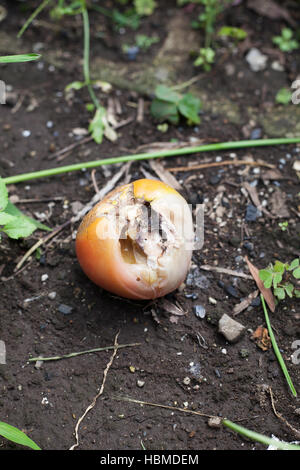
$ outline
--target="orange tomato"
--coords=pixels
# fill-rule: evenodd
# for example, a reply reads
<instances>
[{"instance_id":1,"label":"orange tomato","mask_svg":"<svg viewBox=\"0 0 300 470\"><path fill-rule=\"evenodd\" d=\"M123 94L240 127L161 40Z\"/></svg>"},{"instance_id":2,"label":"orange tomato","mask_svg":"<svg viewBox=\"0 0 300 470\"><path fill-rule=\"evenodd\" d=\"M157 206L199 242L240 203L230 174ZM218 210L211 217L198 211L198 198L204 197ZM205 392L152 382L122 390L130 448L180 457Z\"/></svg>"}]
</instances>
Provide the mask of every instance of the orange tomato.
<instances>
[{"instance_id":1,"label":"orange tomato","mask_svg":"<svg viewBox=\"0 0 300 470\"><path fill-rule=\"evenodd\" d=\"M80 264L84 272L94 283L119 296L134 299L152 299L163 296L179 287L186 277L190 265L194 235L191 211L185 199L175 190L161 181L146 179L141 179L119 187L112 191L87 214L82 221L77 233L76 244L76 253Z\"/></svg>"}]
</instances>

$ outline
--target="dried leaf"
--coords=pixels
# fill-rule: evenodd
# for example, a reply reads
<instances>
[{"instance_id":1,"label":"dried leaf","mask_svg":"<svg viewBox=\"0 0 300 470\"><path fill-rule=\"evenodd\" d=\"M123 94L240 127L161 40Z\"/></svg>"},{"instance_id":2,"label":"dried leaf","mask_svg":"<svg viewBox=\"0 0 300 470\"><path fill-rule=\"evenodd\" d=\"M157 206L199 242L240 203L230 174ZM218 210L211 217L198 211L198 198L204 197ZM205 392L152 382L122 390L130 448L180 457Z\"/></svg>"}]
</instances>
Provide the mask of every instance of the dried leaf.
<instances>
[{"instance_id":1,"label":"dried leaf","mask_svg":"<svg viewBox=\"0 0 300 470\"><path fill-rule=\"evenodd\" d=\"M166 312L170 313L173 315L178 316L182 316L186 314L186 312L184 312L182 308L181 308L164 298L159 302L159 306L163 308Z\"/></svg>"},{"instance_id":2,"label":"dried leaf","mask_svg":"<svg viewBox=\"0 0 300 470\"><path fill-rule=\"evenodd\" d=\"M263 296L269 307L272 312L276 311L275 310L275 301L274 297L270 288L265 288L263 282L260 278L259 275L259 271L249 260L247 256L246 255L245 259L248 265L251 274L256 283L258 288Z\"/></svg>"},{"instance_id":3,"label":"dried leaf","mask_svg":"<svg viewBox=\"0 0 300 470\"><path fill-rule=\"evenodd\" d=\"M279 4L271 0L263 0L265 1L257 0L248 0L247 7L255 11L260 15L267 17L274 20L278 20L283 19L285 20L294 27L297 27L295 22L290 15L287 9L278 5Z\"/></svg>"},{"instance_id":4,"label":"dried leaf","mask_svg":"<svg viewBox=\"0 0 300 470\"><path fill-rule=\"evenodd\" d=\"M252 186L247 182L245 182L244 181L243 186L247 191L253 203L259 211L263 212L265 215L271 218L275 218L275 216L268 211L265 207L263 207L259 200L259 199L256 188Z\"/></svg>"},{"instance_id":5,"label":"dried leaf","mask_svg":"<svg viewBox=\"0 0 300 470\"><path fill-rule=\"evenodd\" d=\"M260 347L263 351L270 349L271 345L271 340L269 336L267 328L263 327L264 326L259 326L254 332L251 337L252 341L253 339L259 348Z\"/></svg>"},{"instance_id":6,"label":"dried leaf","mask_svg":"<svg viewBox=\"0 0 300 470\"><path fill-rule=\"evenodd\" d=\"M173 175L166 169L164 167L162 164L156 161L150 160L149 162L150 166L152 169L162 181L176 190L179 191L183 190L183 188L181 185Z\"/></svg>"},{"instance_id":7,"label":"dried leaf","mask_svg":"<svg viewBox=\"0 0 300 470\"><path fill-rule=\"evenodd\" d=\"M248 297L234 307L233 312L234 316L240 313L248 307L254 299L258 296L259 292L259 290L255 290L255 291L249 294Z\"/></svg>"},{"instance_id":8,"label":"dried leaf","mask_svg":"<svg viewBox=\"0 0 300 470\"><path fill-rule=\"evenodd\" d=\"M270 198L271 210L274 215L279 218L288 218L290 217L290 213L286 203L286 194L279 189L276 189L272 194Z\"/></svg>"}]
</instances>

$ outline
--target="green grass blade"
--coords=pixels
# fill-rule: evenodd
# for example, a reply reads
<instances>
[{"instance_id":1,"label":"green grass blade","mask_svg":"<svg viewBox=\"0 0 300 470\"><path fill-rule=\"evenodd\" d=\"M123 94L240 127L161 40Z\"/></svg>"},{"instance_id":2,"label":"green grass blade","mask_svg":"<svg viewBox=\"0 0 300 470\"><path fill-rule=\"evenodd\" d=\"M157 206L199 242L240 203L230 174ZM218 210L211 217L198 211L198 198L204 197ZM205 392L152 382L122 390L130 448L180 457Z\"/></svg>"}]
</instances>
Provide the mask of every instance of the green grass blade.
<instances>
[{"instance_id":1,"label":"green grass blade","mask_svg":"<svg viewBox=\"0 0 300 470\"><path fill-rule=\"evenodd\" d=\"M264 298L261 293L261 299L265 316L265 318L269 334L275 355L276 355L277 359L285 377L290 389L294 397L297 397L297 393L293 384L286 366L277 344L275 337L273 333L268 314Z\"/></svg>"},{"instance_id":2,"label":"green grass blade","mask_svg":"<svg viewBox=\"0 0 300 470\"><path fill-rule=\"evenodd\" d=\"M268 446L271 445L275 447L279 450L300 450L300 446L295 444L291 444L273 439L261 434L254 431L249 430L241 426L234 423L227 419L223 419L222 423L227 427L236 432L252 440L263 444Z\"/></svg>"},{"instance_id":3,"label":"green grass blade","mask_svg":"<svg viewBox=\"0 0 300 470\"><path fill-rule=\"evenodd\" d=\"M30 53L26 54L13 55L5 56L0 56L0 63L16 63L25 62L37 60L42 56L40 54Z\"/></svg>"},{"instance_id":4,"label":"green grass blade","mask_svg":"<svg viewBox=\"0 0 300 470\"><path fill-rule=\"evenodd\" d=\"M34 11L29 17L26 21L21 29L18 34L17 37L20 38L28 27L32 22L39 14L52 0L44 0Z\"/></svg>"},{"instance_id":5,"label":"green grass blade","mask_svg":"<svg viewBox=\"0 0 300 470\"><path fill-rule=\"evenodd\" d=\"M26 434L15 427L3 422L0 422L0 435L7 439L8 440L16 443L30 448L34 450L41 450L39 446L26 435Z\"/></svg>"},{"instance_id":6,"label":"green grass blade","mask_svg":"<svg viewBox=\"0 0 300 470\"><path fill-rule=\"evenodd\" d=\"M208 151L216 151L233 149L265 146L278 145L283 145L300 143L300 137L295 138L287 138L269 139L251 140L228 142L181 148L172 150L147 153L131 155L127 155L119 157L109 158L64 166L51 169L11 176L3 179L6 184L13 184L34 179L48 177L70 172L82 170L82 169L95 168L100 166L127 162L130 161L136 161L177 156L189 155L190 154Z\"/></svg>"}]
</instances>

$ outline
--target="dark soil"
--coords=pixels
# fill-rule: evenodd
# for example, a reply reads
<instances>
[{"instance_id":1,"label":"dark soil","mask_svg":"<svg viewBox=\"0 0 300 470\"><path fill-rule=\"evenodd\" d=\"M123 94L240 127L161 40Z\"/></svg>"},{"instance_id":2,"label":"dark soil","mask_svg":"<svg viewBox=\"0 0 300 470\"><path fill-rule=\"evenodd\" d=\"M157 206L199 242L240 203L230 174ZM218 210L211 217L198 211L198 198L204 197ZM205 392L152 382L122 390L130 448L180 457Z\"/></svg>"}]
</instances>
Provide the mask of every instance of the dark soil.
<instances>
[{"instance_id":1,"label":"dark soil","mask_svg":"<svg viewBox=\"0 0 300 470\"><path fill-rule=\"evenodd\" d=\"M45 362L38 368L27 359L38 356L48 357L113 345L117 331L119 344L141 343L119 350L108 372L104 392L79 427L79 449L110 450L147 449L164 450L261 449L265 447L245 439L225 428L211 428L205 416L114 399L128 397L150 403L177 407L227 418L257 432L290 442L298 439L292 427L299 430L299 399L292 396L271 347L265 352L250 338L257 327L265 324L262 306L258 301L234 318L246 327L245 334L232 345L218 331L218 320L224 312L233 317L233 307L257 288L254 281L212 271L200 271L206 278L206 288L186 285L166 297L169 301L180 305L185 314L176 317L164 309L161 298L152 303L132 301L118 298L92 284L81 271L73 248L77 225L66 229L28 261L17 274L14 270L17 263L42 234L37 232L27 240L17 242L3 238L1 242L0 265L1 272L0 339L5 342L7 353L6 364L0 365L0 419L23 430L44 449L68 449L75 443L74 434L75 425L101 387L104 371L112 354L111 350L55 361ZM0 106L1 177L60 165L133 153L141 145L176 139L187 141L192 137L202 139L206 142L241 140L252 126L246 115L238 126L207 112L198 127L169 126L167 133L161 133L149 112L149 100L145 96L145 114L142 123L136 122L137 93L113 88L109 96L119 99L123 113L117 119L124 120L132 116L133 121L119 130L119 139L114 143L105 140L100 146L93 142L77 147L61 159L54 153L74 142L73 128L87 128L90 115L84 106L90 100L85 89L78 92L67 102L63 90L70 81L81 80L81 23L79 18L68 18L59 32L37 25L30 27L23 41L30 45L42 42L46 49L58 48L66 54L65 69L58 69L44 62L5 66L1 70L1 79L12 86L12 95L6 106ZM205 265L236 270L249 274L245 261L246 254L259 269L278 259L287 263L299 255L299 184L292 164L299 156L299 147L292 145L234 151L238 159L246 158L274 164L284 178L266 181L263 176L268 169L258 166L222 166L196 172L173 173L183 186L188 202L195 204L204 202L206 210L204 247L193 255L193 266ZM87 171L33 181L9 187L10 195L19 197L18 207L33 217L45 216L44 222L53 228L71 219L73 202L87 203L94 195L91 173ZM225 47L218 52L216 66L201 79L212 90L216 87L237 102L259 107L274 99L275 90L295 79L299 59L295 53L287 56L284 73L278 77L275 88L264 74L250 72L241 50L235 58ZM294 384L299 394L300 366L292 362L293 342L300 338L300 310L295 298L280 302L270 316L275 335ZM251 30L250 39L272 49L272 36L279 33L284 21L260 17L242 3L230 15L228 11L222 21ZM92 33L93 53L120 60L120 36L106 19L95 13L91 15ZM241 188L244 182L251 182L268 210L272 211L271 200L275 190L286 199L288 213L281 218L271 218L264 213L253 222L245 220L246 207L253 202ZM168 19L174 12L174 2L167 1L152 17L143 19L143 32L165 38ZM233 152L217 152L172 159L163 163L168 167L197 163L231 159ZM6 2L9 15L1 25L4 31L17 33L24 20L17 2ZM155 176L147 162L131 165L131 181L144 176L143 169ZM245 81L227 77L224 71L227 63L233 63L244 73ZM96 179L100 188L117 169L97 169ZM204 319L197 318L192 308L201 304L207 312ZM17 445L0 438L1 449L19 449ZM276 409L283 419L274 414L268 387L272 390ZM121 41L132 41L132 32L126 29ZM288 220L288 231L282 232L277 224ZM64 315L60 305L70 306L72 311ZM99 91L99 98L106 105L108 96ZM151 60L152 51L137 60ZM186 77L197 73L191 64ZM96 35L100 30L105 38L102 42ZM26 139L21 133L25 130L32 132ZM56 291L56 297L51 300L47 295ZM50 22L47 12L40 17ZM33 104L36 108L30 112L27 107ZM216 198L223 192L218 205Z\"/></svg>"}]
</instances>

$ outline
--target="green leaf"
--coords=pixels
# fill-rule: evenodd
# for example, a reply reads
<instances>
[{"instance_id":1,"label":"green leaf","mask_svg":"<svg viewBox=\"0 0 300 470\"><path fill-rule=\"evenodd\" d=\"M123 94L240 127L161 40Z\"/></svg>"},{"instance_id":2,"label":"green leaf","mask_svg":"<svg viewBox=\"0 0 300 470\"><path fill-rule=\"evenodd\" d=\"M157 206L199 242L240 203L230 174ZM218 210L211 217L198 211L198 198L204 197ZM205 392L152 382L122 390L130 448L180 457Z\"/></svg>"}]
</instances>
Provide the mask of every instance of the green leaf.
<instances>
[{"instance_id":1,"label":"green leaf","mask_svg":"<svg viewBox=\"0 0 300 470\"><path fill-rule=\"evenodd\" d=\"M68 91L72 89L76 90L80 90L82 88L86 85L86 83L81 81L76 81L72 82L65 87L65 91Z\"/></svg>"},{"instance_id":2,"label":"green leaf","mask_svg":"<svg viewBox=\"0 0 300 470\"><path fill-rule=\"evenodd\" d=\"M36 228L36 227L33 223L26 219L26 217L22 216L13 217L11 221L6 224L3 228L2 231L7 234L10 238L15 239L24 238L29 236L33 233Z\"/></svg>"},{"instance_id":3,"label":"green leaf","mask_svg":"<svg viewBox=\"0 0 300 470\"><path fill-rule=\"evenodd\" d=\"M297 279L300 279L300 267L296 268L293 272L293 276Z\"/></svg>"},{"instance_id":4,"label":"green leaf","mask_svg":"<svg viewBox=\"0 0 300 470\"><path fill-rule=\"evenodd\" d=\"M292 92L289 89L285 88L281 88L277 93L275 97L275 100L277 103L286 105L290 103L291 101L292 96Z\"/></svg>"},{"instance_id":5,"label":"green leaf","mask_svg":"<svg viewBox=\"0 0 300 470\"><path fill-rule=\"evenodd\" d=\"M7 205L5 209L5 212L13 216L26 218L27 221L34 225L36 229L44 230L45 231L52 231L52 229L37 220L34 219L22 213L14 204L9 201L8 201Z\"/></svg>"},{"instance_id":6,"label":"green leaf","mask_svg":"<svg viewBox=\"0 0 300 470\"><path fill-rule=\"evenodd\" d=\"M151 108L150 109L152 114L154 118L160 121L168 121L172 124L177 125L179 121L179 115L176 104L168 102L158 99L154 99L151 104Z\"/></svg>"},{"instance_id":7,"label":"green leaf","mask_svg":"<svg viewBox=\"0 0 300 470\"><path fill-rule=\"evenodd\" d=\"M280 287L276 287L278 288L274 289L274 293L276 297L281 300L285 299L285 292L284 288Z\"/></svg>"},{"instance_id":8,"label":"green leaf","mask_svg":"<svg viewBox=\"0 0 300 470\"><path fill-rule=\"evenodd\" d=\"M91 134L96 143L100 144L102 142L104 133L106 112L105 108L101 107L98 107L96 111L93 119L90 123L89 127L89 131Z\"/></svg>"},{"instance_id":9,"label":"green leaf","mask_svg":"<svg viewBox=\"0 0 300 470\"><path fill-rule=\"evenodd\" d=\"M34 450L41 450L39 446L33 441L23 432L17 428L6 423L2 422L0 422L0 435L9 440L16 443L30 448Z\"/></svg>"},{"instance_id":10,"label":"green leaf","mask_svg":"<svg viewBox=\"0 0 300 470\"><path fill-rule=\"evenodd\" d=\"M200 118L197 113L201 110L201 102L198 98L193 95L189 93L186 93L181 99L178 104L178 108L181 114L187 118L187 119L193 123L198 124L200 123Z\"/></svg>"},{"instance_id":11,"label":"green leaf","mask_svg":"<svg viewBox=\"0 0 300 470\"><path fill-rule=\"evenodd\" d=\"M15 63L33 61L38 59L42 56L39 54L32 53L28 54L13 55L7 56L0 56L0 63Z\"/></svg>"},{"instance_id":12,"label":"green leaf","mask_svg":"<svg viewBox=\"0 0 300 470\"><path fill-rule=\"evenodd\" d=\"M277 285L282 281L282 277L283 277L281 273L275 273L273 277L273 284L274 288L277 288Z\"/></svg>"},{"instance_id":13,"label":"green leaf","mask_svg":"<svg viewBox=\"0 0 300 470\"><path fill-rule=\"evenodd\" d=\"M286 266L286 264L281 262L282 261L276 260L275 265L274 263L273 271L276 272L283 274L285 270Z\"/></svg>"},{"instance_id":14,"label":"green leaf","mask_svg":"<svg viewBox=\"0 0 300 470\"><path fill-rule=\"evenodd\" d=\"M271 280L272 282L272 271L266 269L263 269L259 270L259 278L263 281Z\"/></svg>"},{"instance_id":15,"label":"green leaf","mask_svg":"<svg viewBox=\"0 0 300 470\"><path fill-rule=\"evenodd\" d=\"M288 40L292 38L293 33L291 29L289 28L283 28L281 32L282 38L283 38Z\"/></svg>"},{"instance_id":16,"label":"green leaf","mask_svg":"<svg viewBox=\"0 0 300 470\"><path fill-rule=\"evenodd\" d=\"M238 40L242 40L246 38L247 36L247 32L241 28L228 26L223 26L218 32L218 36L224 36L233 38Z\"/></svg>"},{"instance_id":17,"label":"green leaf","mask_svg":"<svg viewBox=\"0 0 300 470\"><path fill-rule=\"evenodd\" d=\"M11 215L3 211L1 212L0 213L0 225L5 225L10 222L14 219L14 216Z\"/></svg>"},{"instance_id":18,"label":"green leaf","mask_svg":"<svg viewBox=\"0 0 300 470\"><path fill-rule=\"evenodd\" d=\"M172 103L177 103L181 99L181 95L177 93L170 88L164 85L158 85L155 90L155 96L160 100Z\"/></svg>"},{"instance_id":19,"label":"green leaf","mask_svg":"<svg viewBox=\"0 0 300 470\"><path fill-rule=\"evenodd\" d=\"M291 271L295 269L295 268L299 266L299 258L297 258L293 260L290 264L288 270Z\"/></svg>"},{"instance_id":20,"label":"green leaf","mask_svg":"<svg viewBox=\"0 0 300 470\"><path fill-rule=\"evenodd\" d=\"M300 298L300 289L295 289L294 292L294 294L296 298Z\"/></svg>"},{"instance_id":21,"label":"green leaf","mask_svg":"<svg viewBox=\"0 0 300 470\"><path fill-rule=\"evenodd\" d=\"M0 176L0 211L4 210L6 208L8 201L8 192L5 184L2 178Z\"/></svg>"},{"instance_id":22,"label":"green leaf","mask_svg":"<svg viewBox=\"0 0 300 470\"><path fill-rule=\"evenodd\" d=\"M284 288L289 297L292 298L293 296L293 292L294 288L293 284L289 283L288 283L284 285Z\"/></svg>"},{"instance_id":23,"label":"green leaf","mask_svg":"<svg viewBox=\"0 0 300 470\"><path fill-rule=\"evenodd\" d=\"M135 9L138 15L144 16L148 16L152 14L156 6L156 2L153 0L134 0L134 3Z\"/></svg>"}]
</instances>

